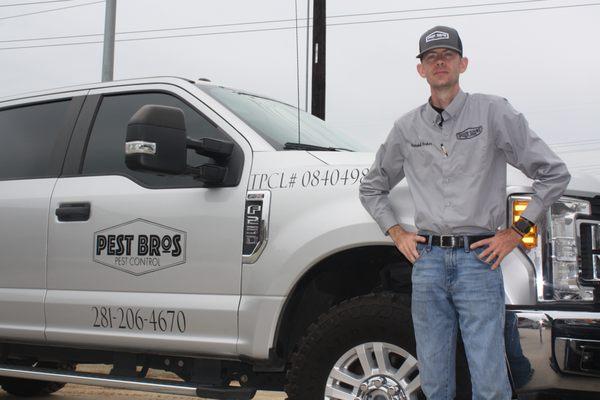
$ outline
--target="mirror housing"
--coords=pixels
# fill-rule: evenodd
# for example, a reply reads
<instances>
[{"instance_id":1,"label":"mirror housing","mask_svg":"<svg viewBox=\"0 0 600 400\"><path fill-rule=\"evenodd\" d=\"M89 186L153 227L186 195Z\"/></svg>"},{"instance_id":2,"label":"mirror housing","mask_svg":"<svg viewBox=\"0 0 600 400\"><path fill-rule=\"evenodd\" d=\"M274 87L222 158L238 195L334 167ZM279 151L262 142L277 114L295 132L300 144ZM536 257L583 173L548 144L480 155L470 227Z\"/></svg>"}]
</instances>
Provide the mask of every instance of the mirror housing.
<instances>
[{"instance_id":1,"label":"mirror housing","mask_svg":"<svg viewBox=\"0 0 600 400\"><path fill-rule=\"evenodd\" d=\"M228 169L222 165L231 155L235 146L232 142L211 138L204 138L197 140L187 138L184 114L182 110L178 108L158 105L144 105L133 115L128 124L125 147L126 159L126 165L133 170L148 170L172 174L193 174L195 178L209 184L218 184L223 182L227 175ZM218 164L207 164L196 167L189 167L187 163L187 148L194 149L197 153L214 159Z\"/></svg>"},{"instance_id":2,"label":"mirror housing","mask_svg":"<svg viewBox=\"0 0 600 400\"><path fill-rule=\"evenodd\" d=\"M128 123L125 148L126 164L132 170L149 170L174 174L183 174L186 170L186 133L184 113L180 108L155 105L143 105L131 118Z\"/></svg>"}]
</instances>

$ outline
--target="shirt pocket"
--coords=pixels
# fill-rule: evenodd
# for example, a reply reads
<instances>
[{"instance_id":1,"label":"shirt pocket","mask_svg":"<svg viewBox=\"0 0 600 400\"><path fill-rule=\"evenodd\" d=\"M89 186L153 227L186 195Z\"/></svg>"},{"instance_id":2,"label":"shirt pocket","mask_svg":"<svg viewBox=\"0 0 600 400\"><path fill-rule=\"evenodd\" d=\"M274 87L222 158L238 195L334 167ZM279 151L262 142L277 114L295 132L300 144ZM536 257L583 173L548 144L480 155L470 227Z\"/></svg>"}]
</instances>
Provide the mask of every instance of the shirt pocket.
<instances>
[{"instance_id":1,"label":"shirt pocket","mask_svg":"<svg viewBox=\"0 0 600 400\"><path fill-rule=\"evenodd\" d=\"M434 162L435 152L436 150L432 143L428 142L421 142L416 144L412 143L409 144L409 161L412 166L418 171L422 171L426 168L430 166Z\"/></svg>"},{"instance_id":2,"label":"shirt pocket","mask_svg":"<svg viewBox=\"0 0 600 400\"><path fill-rule=\"evenodd\" d=\"M455 130L454 137L454 151L456 159L455 167L457 175L472 175L482 173L492 161L492 157L489 151L490 147L489 140L489 136L486 126L480 125Z\"/></svg>"}]
</instances>

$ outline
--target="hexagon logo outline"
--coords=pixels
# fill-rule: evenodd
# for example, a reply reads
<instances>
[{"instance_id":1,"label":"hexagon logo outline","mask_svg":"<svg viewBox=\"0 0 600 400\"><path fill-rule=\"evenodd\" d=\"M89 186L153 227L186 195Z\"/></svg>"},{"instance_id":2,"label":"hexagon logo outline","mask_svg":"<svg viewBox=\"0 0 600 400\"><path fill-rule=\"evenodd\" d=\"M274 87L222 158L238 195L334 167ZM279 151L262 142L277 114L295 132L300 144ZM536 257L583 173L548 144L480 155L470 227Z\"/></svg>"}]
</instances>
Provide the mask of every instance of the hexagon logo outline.
<instances>
[{"instance_id":1,"label":"hexagon logo outline","mask_svg":"<svg viewBox=\"0 0 600 400\"><path fill-rule=\"evenodd\" d=\"M93 235L93 262L136 276L139 276L173 267L187 263L187 232L161 224L147 220L143 218L136 218L136 219L96 231ZM98 235L108 232L114 232L120 228L135 224L138 223L156 227L160 229L181 235L181 255L177 256L177 260L168 264L155 267L142 271L136 271L125 267L127 266L115 265L114 261L112 264L102 259L100 255L98 255ZM139 239L139 234L137 235L132 235L137 243ZM165 240L164 235L162 240ZM107 254L104 258L109 256ZM141 256L134 256L139 258Z\"/></svg>"}]
</instances>

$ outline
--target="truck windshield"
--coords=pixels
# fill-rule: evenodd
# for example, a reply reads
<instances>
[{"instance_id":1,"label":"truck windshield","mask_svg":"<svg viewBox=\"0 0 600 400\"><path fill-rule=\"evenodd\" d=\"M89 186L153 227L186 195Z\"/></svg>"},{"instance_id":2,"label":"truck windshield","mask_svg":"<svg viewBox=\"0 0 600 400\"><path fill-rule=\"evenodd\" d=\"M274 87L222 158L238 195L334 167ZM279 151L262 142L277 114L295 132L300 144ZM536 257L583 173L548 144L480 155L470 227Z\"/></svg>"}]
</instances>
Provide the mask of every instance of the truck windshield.
<instances>
[{"instance_id":1,"label":"truck windshield","mask_svg":"<svg viewBox=\"0 0 600 400\"><path fill-rule=\"evenodd\" d=\"M346 136L331 129L326 122L300 110L300 146L289 146L290 142L298 144L298 110L293 106L274 100L256 95L218 86L198 85L198 87L210 95L235 114L260 135L277 150L310 150L313 145L312 151L321 147L325 150L354 151L365 151L364 146Z\"/></svg>"}]
</instances>

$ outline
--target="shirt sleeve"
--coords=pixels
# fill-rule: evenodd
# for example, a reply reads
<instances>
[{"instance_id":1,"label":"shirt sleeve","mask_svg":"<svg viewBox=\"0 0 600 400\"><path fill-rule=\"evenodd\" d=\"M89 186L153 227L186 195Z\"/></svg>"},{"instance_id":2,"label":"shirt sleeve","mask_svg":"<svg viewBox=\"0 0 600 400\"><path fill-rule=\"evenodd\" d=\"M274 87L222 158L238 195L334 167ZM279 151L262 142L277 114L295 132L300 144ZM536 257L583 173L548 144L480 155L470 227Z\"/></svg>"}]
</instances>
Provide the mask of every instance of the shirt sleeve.
<instances>
[{"instance_id":1,"label":"shirt sleeve","mask_svg":"<svg viewBox=\"0 0 600 400\"><path fill-rule=\"evenodd\" d=\"M399 128L395 124L384 143L380 147L376 154L375 160L368 173L363 179L359 189L361 203L377 223L385 235L392 226L399 224L397 220L390 201L388 197L390 190L400 182L404 177L404 157L401 150L402 144L402 136Z\"/></svg>"},{"instance_id":2,"label":"shirt sleeve","mask_svg":"<svg viewBox=\"0 0 600 400\"><path fill-rule=\"evenodd\" d=\"M507 162L524 173L528 177L534 180L532 187L533 189L532 200L521 215L532 222L537 223L540 217L564 192L570 180L570 175L564 162L551 150L549 146L530 129L528 123L523 114L515 110L505 98L499 109L492 113L493 123L497 134L496 139L496 145L504 152Z\"/></svg>"}]
</instances>

